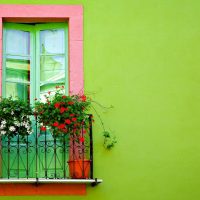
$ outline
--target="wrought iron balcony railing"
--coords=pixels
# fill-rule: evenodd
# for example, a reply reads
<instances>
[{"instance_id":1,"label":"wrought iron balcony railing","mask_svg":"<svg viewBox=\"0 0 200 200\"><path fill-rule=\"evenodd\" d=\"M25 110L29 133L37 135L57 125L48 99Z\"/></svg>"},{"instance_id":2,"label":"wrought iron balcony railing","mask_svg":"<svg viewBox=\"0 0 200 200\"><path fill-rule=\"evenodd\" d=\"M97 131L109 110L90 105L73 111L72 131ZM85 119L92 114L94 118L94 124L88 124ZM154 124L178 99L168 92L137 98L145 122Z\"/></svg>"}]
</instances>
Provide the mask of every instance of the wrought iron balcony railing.
<instances>
[{"instance_id":1,"label":"wrought iron balcony railing","mask_svg":"<svg viewBox=\"0 0 200 200\"><path fill-rule=\"evenodd\" d=\"M86 121L88 129L83 129L86 124L82 126L79 137L84 138L80 143L76 135L70 135L66 133L63 134L58 137L53 137L48 127L46 131L40 131L38 127L37 120L33 121L33 125L34 133L23 138L19 135L13 138L9 138L5 135L1 136L0 159L0 172L1 177L0 182L37 182L35 183L44 182L89 182L95 184L102 181L101 180L93 178L93 150L92 127L92 116L90 115L87 122Z\"/></svg>"}]
</instances>

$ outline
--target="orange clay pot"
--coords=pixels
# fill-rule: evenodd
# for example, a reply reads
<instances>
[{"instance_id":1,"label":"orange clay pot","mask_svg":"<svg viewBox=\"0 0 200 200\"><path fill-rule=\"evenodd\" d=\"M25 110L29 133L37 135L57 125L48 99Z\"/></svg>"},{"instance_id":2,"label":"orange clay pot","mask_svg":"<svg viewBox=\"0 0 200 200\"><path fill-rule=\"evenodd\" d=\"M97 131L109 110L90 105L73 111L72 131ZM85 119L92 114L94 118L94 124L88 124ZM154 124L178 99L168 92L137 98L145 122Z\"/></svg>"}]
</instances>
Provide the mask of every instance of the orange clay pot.
<instances>
[{"instance_id":1,"label":"orange clay pot","mask_svg":"<svg viewBox=\"0 0 200 200\"><path fill-rule=\"evenodd\" d=\"M81 160L70 160L68 161L69 169L70 177L74 179L85 179L89 178L90 166L90 160L83 160L79 159Z\"/></svg>"}]
</instances>

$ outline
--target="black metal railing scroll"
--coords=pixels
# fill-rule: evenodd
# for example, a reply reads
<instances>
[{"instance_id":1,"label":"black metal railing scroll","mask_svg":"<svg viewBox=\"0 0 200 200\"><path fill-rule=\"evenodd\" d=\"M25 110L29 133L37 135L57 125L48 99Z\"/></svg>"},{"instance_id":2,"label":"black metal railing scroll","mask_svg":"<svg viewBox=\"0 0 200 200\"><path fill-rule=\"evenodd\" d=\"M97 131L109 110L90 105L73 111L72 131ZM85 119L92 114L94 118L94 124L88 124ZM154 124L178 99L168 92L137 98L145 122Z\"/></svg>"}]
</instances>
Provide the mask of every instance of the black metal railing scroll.
<instances>
[{"instance_id":1,"label":"black metal railing scroll","mask_svg":"<svg viewBox=\"0 0 200 200\"><path fill-rule=\"evenodd\" d=\"M62 133L59 137L54 137L51 133L51 129L48 127L46 127L46 131L41 131L38 124L37 119L32 120L33 133L22 138L17 132L15 137L11 138L5 135L0 135L0 174L1 178L6 179L33 179L31 178L40 179L93 179L93 150L92 127L92 115L89 115L87 120L83 123L79 133L77 134Z\"/></svg>"}]
</instances>

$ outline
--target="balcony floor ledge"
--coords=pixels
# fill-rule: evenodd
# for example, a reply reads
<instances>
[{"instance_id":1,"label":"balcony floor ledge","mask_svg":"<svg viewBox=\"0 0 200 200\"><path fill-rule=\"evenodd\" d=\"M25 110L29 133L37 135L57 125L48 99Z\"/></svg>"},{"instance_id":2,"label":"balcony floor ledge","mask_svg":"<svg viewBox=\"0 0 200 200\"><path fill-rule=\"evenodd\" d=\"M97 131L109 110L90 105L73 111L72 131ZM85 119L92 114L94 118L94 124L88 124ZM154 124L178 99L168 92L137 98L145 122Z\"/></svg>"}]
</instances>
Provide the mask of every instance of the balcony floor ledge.
<instances>
[{"instance_id":1,"label":"balcony floor ledge","mask_svg":"<svg viewBox=\"0 0 200 200\"><path fill-rule=\"evenodd\" d=\"M98 178L92 179L49 179L37 178L39 179L33 178L27 178L29 179L23 178L16 179L12 178L9 179L3 178L0 179L0 184L3 183L30 183L41 184L46 183L44 184L49 183L70 183L75 184L73 183L80 184L92 184L93 186L98 184L102 182L104 181L101 179L96 179Z\"/></svg>"}]
</instances>

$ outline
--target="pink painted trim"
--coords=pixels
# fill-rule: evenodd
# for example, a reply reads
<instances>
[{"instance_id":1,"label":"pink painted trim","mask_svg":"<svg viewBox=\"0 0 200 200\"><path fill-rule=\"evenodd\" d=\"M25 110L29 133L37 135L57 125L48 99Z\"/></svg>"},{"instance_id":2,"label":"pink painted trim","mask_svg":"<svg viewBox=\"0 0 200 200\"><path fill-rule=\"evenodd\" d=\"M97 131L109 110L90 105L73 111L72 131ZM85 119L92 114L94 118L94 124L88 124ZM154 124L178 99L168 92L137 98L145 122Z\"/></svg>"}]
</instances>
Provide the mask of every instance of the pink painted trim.
<instances>
[{"instance_id":1,"label":"pink painted trim","mask_svg":"<svg viewBox=\"0 0 200 200\"><path fill-rule=\"evenodd\" d=\"M0 97L2 93L2 40L3 42L2 35L2 18L0 18Z\"/></svg>"},{"instance_id":2,"label":"pink painted trim","mask_svg":"<svg viewBox=\"0 0 200 200\"><path fill-rule=\"evenodd\" d=\"M3 17L36 17L40 18L45 17L49 18L50 17L70 18L71 17L82 16L83 14L83 10L82 6L70 5L71 6L59 5L15 5L11 4L13 5L0 5L0 16Z\"/></svg>"},{"instance_id":3,"label":"pink painted trim","mask_svg":"<svg viewBox=\"0 0 200 200\"><path fill-rule=\"evenodd\" d=\"M2 20L9 21L9 18L13 19L14 18L18 19L22 18L26 18L27 21L35 20L45 19L45 21L49 21L53 18L59 19L60 18L65 19L69 21L69 88L70 94L75 94L81 91L83 92L84 85L83 74L83 6L72 5L68 6L62 5L0 5L0 84L2 79L2 48ZM0 96L1 94L1 86L0 88Z\"/></svg>"}]
</instances>

